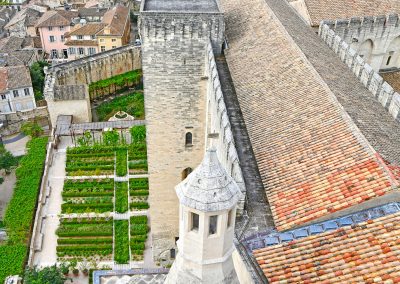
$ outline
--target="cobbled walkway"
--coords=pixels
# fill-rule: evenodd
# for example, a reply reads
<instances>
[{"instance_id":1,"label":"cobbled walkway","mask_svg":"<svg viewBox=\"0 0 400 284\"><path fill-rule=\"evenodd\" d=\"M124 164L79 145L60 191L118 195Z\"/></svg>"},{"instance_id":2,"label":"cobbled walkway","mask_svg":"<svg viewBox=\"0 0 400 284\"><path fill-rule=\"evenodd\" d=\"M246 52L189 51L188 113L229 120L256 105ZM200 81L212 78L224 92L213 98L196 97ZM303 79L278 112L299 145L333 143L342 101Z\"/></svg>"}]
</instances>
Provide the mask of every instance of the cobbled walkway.
<instances>
[{"instance_id":1,"label":"cobbled walkway","mask_svg":"<svg viewBox=\"0 0 400 284\"><path fill-rule=\"evenodd\" d=\"M272 10L283 25L288 33L299 47L328 86L362 133L377 152L381 154L387 161L400 165L400 123L396 122L392 117L372 95L359 81L348 68L339 58L319 37L311 28L306 27L304 22L285 0L266 0L265 1Z\"/></svg>"}]
</instances>

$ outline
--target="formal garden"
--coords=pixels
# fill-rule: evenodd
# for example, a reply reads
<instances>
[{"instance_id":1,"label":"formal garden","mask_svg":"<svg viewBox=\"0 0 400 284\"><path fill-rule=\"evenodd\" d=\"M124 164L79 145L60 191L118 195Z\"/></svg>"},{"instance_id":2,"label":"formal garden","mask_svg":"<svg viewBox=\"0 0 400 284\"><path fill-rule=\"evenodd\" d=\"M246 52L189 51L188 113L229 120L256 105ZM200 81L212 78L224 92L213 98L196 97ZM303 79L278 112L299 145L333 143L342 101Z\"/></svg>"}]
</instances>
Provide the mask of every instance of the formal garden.
<instances>
[{"instance_id":1,"label":"formal garden","mask_svg":"<svg viewBox=\"0 0 400 284\"><path fill-rule=\"evenodd\" d=\"M148 201L149 187L147 173L146 126L134 126L128 131L109 130L96 137L88 133L77 139L75 147L68 147L66 153L66 176L62 193L62 199L60 225L56 232L58 237L57 254L58 260L62 262L79 261L113 262L117 264L127 264L131 261L142 261L149 228L147 222L146 211L149 207Z\"/></svg>"}]
</instances>

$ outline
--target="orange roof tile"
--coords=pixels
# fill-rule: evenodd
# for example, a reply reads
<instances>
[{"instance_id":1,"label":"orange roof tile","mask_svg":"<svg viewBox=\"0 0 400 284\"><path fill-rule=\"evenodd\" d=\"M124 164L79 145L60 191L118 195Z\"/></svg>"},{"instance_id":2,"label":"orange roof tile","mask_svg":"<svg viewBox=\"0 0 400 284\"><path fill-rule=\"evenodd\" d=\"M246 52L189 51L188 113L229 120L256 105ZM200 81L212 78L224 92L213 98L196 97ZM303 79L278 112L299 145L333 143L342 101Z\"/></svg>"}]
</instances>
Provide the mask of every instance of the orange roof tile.
<instances>
[{"instance_id":1,"label":"orange roof tile","mask_svg":"<svg viewBox=\"0 0 400 284\"><path fill-rule=\"evenodd\" d=\"M255 250L253 254L270 283L400 283L400 212L353 226L342 227L334 231L312 236L286 243Z\"/></svg>"},{"instance_id":2,"label":"orange roof tile","mask_svg":"<svg viewBox=\"0 0 400 284\"><path fill-rule=\"evenodd\" d=\"M227 17L227 36L229 40L229 48L226 52L226 58L234 84L254 153L277 230L285 230L311 221L382 195L397 187L395 181L372 150L370 144L363 136L312 65L304 55L271 10L263 0L257 0L243 4L240 0L220 1L226 13L230 15L240 11L240 17ZM234 32L228 26L234 26ZM266 45L269 48L258 48Z\"/></svg>"}]
</instances>

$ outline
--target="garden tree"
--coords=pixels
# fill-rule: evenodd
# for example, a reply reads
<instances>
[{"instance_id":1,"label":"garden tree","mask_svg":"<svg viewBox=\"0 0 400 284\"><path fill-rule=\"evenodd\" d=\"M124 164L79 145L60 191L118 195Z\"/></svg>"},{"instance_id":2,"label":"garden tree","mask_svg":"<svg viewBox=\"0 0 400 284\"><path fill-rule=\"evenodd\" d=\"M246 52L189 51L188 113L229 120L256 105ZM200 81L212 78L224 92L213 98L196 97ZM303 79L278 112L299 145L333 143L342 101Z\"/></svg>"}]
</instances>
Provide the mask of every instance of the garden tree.
<instances>
[{"instance_id":1,"label":"garden tree","mask_svg":"<svg viewBox=\"0 0 400 284\"><path fill-rule=\"evenodd\" d=\"M49 65L47 62L43 61L40 61L33 63L30 68L30 72L32 83L33 88L36 100L42 100L43 98L43 92L44 86L45 76L43 68Z\"/></svg>"},{"instance_id":2,"label":"garden tree","mask_svg":"<svg viewBox=\"0 0 400 284\"><path fill-rule=\"evenodd\" d=\"M111 131L106 131L102 133L103 140L103 144L109 146L115 146L118 144L119 140L119 135L117 131L115 130L109 130Z\"/></svg>"},{"instance_id":3,"label":"garden tree","mask_svg":"<svg viewBox=\"0 0 400 284\"><path fill-rule=\"evenodd\" d=\"M145 142L146 136L146 129L144 125L139 125L141 126L135 126L130 129L131 139L132 137L132 143L140 143Z\"/></svg>"},{"instance_id":4,"label":"garden tree","mask_svg":"<svg viewBox=\"0 0 400 284\"><path fill-rule=\"evenodd\" d=\"M3 144L0 144L0 169L4 169L8 174L10 172L11 168L17 166L18 162L18 159L12 155L9 151L6 150Z\"/></svg>"},{"instance_id":5,"label":"garden tree","mask_svg":"<svg viewBox=\"0 0 400 284\"><path fill-rule=\"evenodd\" d=\"M66 280L60 268L55 265L50 267L46 267L42 269L38 269L37 267L30 268L28 267L25 271L23 279L24 283L25 284L63 284Z\"/></svg>"},{"instance_id":6,"label":"garden tree","mask_svg":"<svg viewBox=\"0 0 400 284\"><path fill-rule=\"evenodd\" d=\"M39 136L43 133L43 129L40 126L36 121L32 121L34 122L28 122L24 123L21 127L21 131L26 135L33 137L37 137Z\"/></svg>"}]
</instances>

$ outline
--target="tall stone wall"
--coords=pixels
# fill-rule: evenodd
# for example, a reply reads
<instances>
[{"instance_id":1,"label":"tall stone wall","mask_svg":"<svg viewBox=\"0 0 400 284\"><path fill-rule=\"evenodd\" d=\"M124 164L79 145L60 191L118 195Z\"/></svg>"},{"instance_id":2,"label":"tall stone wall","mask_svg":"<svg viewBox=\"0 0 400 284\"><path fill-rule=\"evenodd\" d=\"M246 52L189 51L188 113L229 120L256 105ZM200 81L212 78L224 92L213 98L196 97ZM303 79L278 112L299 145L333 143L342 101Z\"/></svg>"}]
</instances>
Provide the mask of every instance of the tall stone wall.
<instances>
[{"instance_id":1,"label":"tall stone wall","mask_svg":"<svg viewBox=\"0 0 400 284\"><path fill-rule=\"evenodd\" d=\"M239 186L243 194L241 199L238 203L237 213L242 215L244 208L246 190L237 152L235 145L231 128L221 88L221 84L219 78L217 68L211 43L209 43L207 47L206 58L206 73L208 77L207 92L207 100L208 104L207 113L207 131L208 137L207 146L213 146L217 149L217 153L219 160L226 170L234 179Z\"/></svg>"},{"instance_id":2,"label":"tall stone wall","mask_svg":"<svg viewBox=\"0 0 400 284\"><path fill-rule=\"evenodd\" d=\"M141 58L140 47L136 47L132 45L128 45L108 51L57 65L48 70L56 75L56 85L74 85L87 84L112 77L113 76L137 69L141 69Z\"/></svg>"},{"instance_id":3,"label":"tall stone wall","mask_svg":"<svg viewBox=\"0 0 400 284\"><path fill-rule=\"evenodd\" d=\"M46 70L46 78L44 91L44 95L47 102L49 114L52 126L56 126L57 117L60 115L72 115L74 123L90 122L92 118L90 100L88 92L88 85L93 82L109 78L123 73L141 68L141 53L140 48L132 45L128 45L122 47L83 58L56 65Z\"/></svg>"},{"instance_id":4,"label":"tall stone wall","mask_svg":"<svg viewBox=\"0 0 400 284\"><path fill-rule=\"evenodd\" d=\"M204 155L206 139L206 117L208 77L205 68L206 48L210 38L215 52L219 52L222 46L224 26L222 13L173 13L141 12L140 23L140 28L142 43L142 58L143 80L145 95L145 107L147 126L147 138L150 192L149 198L153 247L153 255L155 259L169 259L170 248L175 248L175 239L178 235L178 202L174 188L182 179L182 172L188 168L194 169L201 161ZM192 133L193 141L192 145L185 145L185 137L188 132Z\"/></svg>"},{"instance_id":5,"label":"tall stone wall","mask_svg":"<svg viewBox=\"0 0 400 284\"><path fill-rule=\"evenodd\" d=\"M322 21L320 27L325 24L329 26L332 30L364 59L375 71L392 69L395 68L400 68L400 23L399 16L396 14L386 16L368 17L357 18L359 17L352 18L348 20ZM388 64L389 55L391 57Z\"/></svg>"},{"instance_id":6,"label":"tall stone wall","mask_svg":"<svg viewBox=\"0 0 400 284\"><path fill-rule=\"evenodd\" d=\"M389 112L397 121L400 121L400 95L386 82L383 79L369 64L365 62L363 58L359 56L357 52L350 46L326 24L321 24L319 31L319 35L326 43L340 58L352 71L354 74L371 93Z\"/></svg>"}]
</instances>

